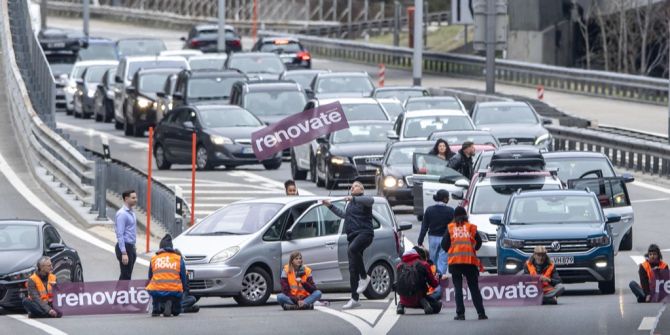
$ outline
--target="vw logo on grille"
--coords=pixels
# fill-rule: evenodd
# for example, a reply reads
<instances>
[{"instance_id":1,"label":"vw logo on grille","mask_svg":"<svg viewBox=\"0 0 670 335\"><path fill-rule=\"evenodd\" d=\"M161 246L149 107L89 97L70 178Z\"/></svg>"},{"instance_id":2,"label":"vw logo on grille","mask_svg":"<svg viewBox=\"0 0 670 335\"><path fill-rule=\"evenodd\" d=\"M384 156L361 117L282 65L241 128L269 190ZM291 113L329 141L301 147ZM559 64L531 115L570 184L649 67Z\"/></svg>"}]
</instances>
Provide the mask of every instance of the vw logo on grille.
<instances>
[{"instance_id":1,"label":"vw logo on grille","mask_svg":"<svg viewBox=\"0 0 670 335\"><path fill-rule=\"evenodd\" d=\"M560 243L557 241L555 241L551 243L551 248L555 251L557 252L560 251L561 247Z\"/></svg>"}]
</instances>

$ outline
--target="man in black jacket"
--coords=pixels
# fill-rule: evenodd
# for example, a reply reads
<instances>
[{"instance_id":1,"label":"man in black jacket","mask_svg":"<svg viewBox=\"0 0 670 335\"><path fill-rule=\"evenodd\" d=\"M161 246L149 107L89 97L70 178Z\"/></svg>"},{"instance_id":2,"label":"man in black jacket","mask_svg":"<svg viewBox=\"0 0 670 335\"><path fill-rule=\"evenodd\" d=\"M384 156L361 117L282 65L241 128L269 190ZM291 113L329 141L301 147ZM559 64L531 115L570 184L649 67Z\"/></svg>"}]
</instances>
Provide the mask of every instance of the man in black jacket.
<instances>
[{"instance_id":1,"label":"man in black jacket","mask_svg":"<svg viewBox=\"0 0 670 335\"><path fill-rule=\"evenodd\" d=\"M467 141L462 144L462 148L449 161L448 166L453 169L460 173L469 180L472 178L473 172L473 162L472 158L475 153L475 147L473 142Z\"/></svg>"},{"instance_id":2,"label":"man in black jacket","mask_svg":"<svg viewBox=\"0 0 670 335\"><path fill-rule=\"evenodd\" d=\"M350 191L351 195L344 198L348 203L344 211L332 205L329 200L323 200L323 204L329 208L336 215L345 219L344 224L345 231L349 243L348 252L351 292L352 299L342 307L344 309L350 309L360 306L359 299L359 294L363 293L370 282L370 276L367 275L365 265L363 261L363 253L365 249L371 245L374 237L372 218L372 209L374 202L374 197L364 195L364 187L361 182L355 181L352 185Z\"/></svg>"}]
</instances>

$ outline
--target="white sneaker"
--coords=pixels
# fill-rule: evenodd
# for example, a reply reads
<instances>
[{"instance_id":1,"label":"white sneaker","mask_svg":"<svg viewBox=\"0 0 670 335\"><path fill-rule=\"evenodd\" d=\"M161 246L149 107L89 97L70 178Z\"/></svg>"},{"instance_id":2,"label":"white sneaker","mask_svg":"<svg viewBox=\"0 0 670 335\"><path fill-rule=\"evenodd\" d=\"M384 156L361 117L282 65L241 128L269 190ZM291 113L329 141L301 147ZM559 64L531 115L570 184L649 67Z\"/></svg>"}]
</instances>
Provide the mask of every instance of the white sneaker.
<instances>
[{"instance_id":1,"label":"white sneaker","mask_svg":"<svg viewBox=\"0 0 670 335\"><path fill-rule=\"evenodd\" d=\"M352 299L351 299L341 308L344 309L352 309L358 307L362 306L361 305L359 301Z\"/></svg>"},{"instance_id":2,"label":"white sneaker","mask_svg":"<svg viewBox=\"0 0 670 335\"><path fill-rule=\"evenodd\" d=\"M357 293L361 294L365 291L371 280L371 276L368 275L366 278L367 279L363 279L359 280L358 284Z\"/></svg>"}]
</instances>

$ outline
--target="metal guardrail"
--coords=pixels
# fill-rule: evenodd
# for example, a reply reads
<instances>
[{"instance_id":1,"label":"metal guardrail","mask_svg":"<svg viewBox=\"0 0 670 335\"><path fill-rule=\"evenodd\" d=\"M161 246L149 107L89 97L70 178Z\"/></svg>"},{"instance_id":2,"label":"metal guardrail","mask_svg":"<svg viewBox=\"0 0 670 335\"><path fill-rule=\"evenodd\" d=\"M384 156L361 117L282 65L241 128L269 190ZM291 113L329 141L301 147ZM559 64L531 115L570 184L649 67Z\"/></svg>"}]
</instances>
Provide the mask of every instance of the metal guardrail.
<instances>
[{"instance_id":1,"label":"metal guardrail","mask_svg":"<svg viewBox=\"0 0 670 335\"><path fill-rule=\"evenodd\" d=\"M614 134L620 135L633 138L645 140L653 142L664 143L668 143L669 141L667 135L663 135L647 132L630 129L607 125L600 124L595 129L599 131Z\"/></svg>"}]
</instances>

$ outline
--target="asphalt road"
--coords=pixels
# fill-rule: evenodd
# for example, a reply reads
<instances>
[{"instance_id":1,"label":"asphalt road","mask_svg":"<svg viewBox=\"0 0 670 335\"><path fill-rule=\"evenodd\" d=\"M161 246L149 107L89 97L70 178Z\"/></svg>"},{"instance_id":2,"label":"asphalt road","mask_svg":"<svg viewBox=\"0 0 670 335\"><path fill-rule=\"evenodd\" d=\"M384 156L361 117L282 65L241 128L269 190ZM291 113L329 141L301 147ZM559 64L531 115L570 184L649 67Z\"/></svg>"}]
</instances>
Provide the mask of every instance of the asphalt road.
<instances>
[{"instance_id":1,"label":"asphalt road","mask_svg":"<svg viewBox=\"0 0 670 335\"><path fill-rule=\"evenodd\" d=\"M634 251L620 253L616 258L617 290L614 295L599 295L595 284L568 285L568 291L557 306L514 308L488 308L489 321L452 321L454 310L445 310L439 315L425 316L417 310L408 312L406 316L396 317L392 301L363 301L362 309L346 312L340 310L347 294L326 294L325 299L332 300L332 306L308 312L284 312L275 304L260 307L240 308L230 299L209 298L201 300L202 312L169 319L153 319L145 315L126 315L71 317L55 320L40 320L40 324L55 327L47 333L85 334L90 332L93 326L98 334L139 333L178 334L190 333L205 334L226 332L256 334L283 333L364 334L381 333L402 334L452 331L461 334L499 333L504 334L642 334L644 330L638 330L645 319L659 315L661 304L637 304L627 287L629 281L637 278L635 259L639 259L650 242L659 243L663 249L670 244L665 219L667 212L664 207L670 204L670 186L643 176L635 176L642 181L631 184L630 191L636 213ZM281 183L291 175L286 163L278 170L268 172L260 166L241 167L233 171L217 170L197 173L196 211L200 215L242 198L282 194ZM144 170L148 168L146 138L126 138L110 124L95 123L91 120L80 120L58 114L59 125L85 146L100 150L100 134L108 134L113 156ZM112 254L59 227L66 242L77 248L82 255L85 280L113 280L119 276L116 261ZM73 223L51 200L44 196L30 176L13 142L13 135L6 122L0 126L0 152L28 189L33 190L45 204ZM25 199L9 182L6 176L0 175L3 198L0 207L6 217L46 218L42 213L43 205L33 199ZM44 334L42 330L23 322L20 316L0 316L0 329L8 334ZM177 166L171 171L155 171L155 176L169 184L182 184L187 195L190 190L190 170L188 166ZM111 36L134 35L137 30L109 28L108 23L99 25L94 21L91 27L92 33ZM397 220L413 222L414 227L406 236L415 243L420 225L412 216L397 212ZM179 35L169 31L150 29L142 32L168 39L176 48ZM354 70L357 65L315 59L315 66L338 66L333 70ZM302 193L326 194L330 193L307 182L297 182ZM656 333L670 332L667 312L660 320ZM146 268L138 265L134 273L135 278L145 278ZM467 317L471 320L475 317L474 311L468 308ZM342 188L331 193L342 196L347 190ZM67 25L73 21L61 20ZM221 193L204 192L217 190Z\"/></svg>"}]
</instances>

